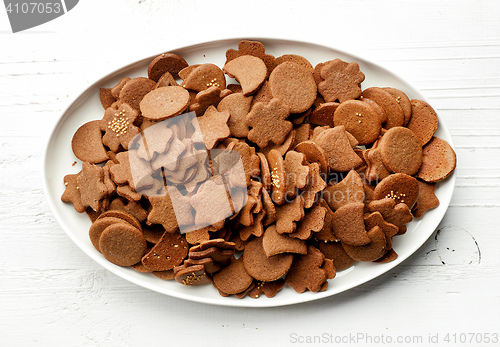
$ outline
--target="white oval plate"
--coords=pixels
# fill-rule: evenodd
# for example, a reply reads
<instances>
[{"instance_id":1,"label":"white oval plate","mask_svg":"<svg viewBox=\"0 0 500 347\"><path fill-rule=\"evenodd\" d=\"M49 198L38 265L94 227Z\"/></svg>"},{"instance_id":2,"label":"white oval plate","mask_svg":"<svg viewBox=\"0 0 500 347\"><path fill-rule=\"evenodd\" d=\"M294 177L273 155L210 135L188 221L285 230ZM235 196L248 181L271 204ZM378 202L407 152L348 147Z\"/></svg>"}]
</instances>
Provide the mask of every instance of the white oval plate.
<instances>
[{"instance_id":1,"label":"white oval plate","mask_svg":"<svg viewBox=\"0 0 500 347\"><path fill-rule=\"evenodd\" d=\"M395 237L393 246L399 256L395 261L385 264L363 263L359 262L349 269L337 274L336 278L329 280L329 286L326 291L318 293L307 292L299 294L287 286L272 299L263 296L258 299L247 298L221 297L212 285L186 287L174 281L164 281L150 274L140 273L130 268L119 267L107 261L92 245L89 239L88 232L91 223L86 214L78 214L71 204L61 202L60 198L64 190L63 177L67 174L80 172L81 166L80 162L73 154L71 148L71 139L78 127L88 121L102 118L104 112L100 103L98 93L99 87L112 87L123 77L147 76L147 66L154 57L149 57L119 69L103 77L83 91L62 114L50 137L46 150L44 162L44 176L45 190L49 204L58 222L71 239L89 256L109 271L135 284L170 296L202 303L230 306L253 307L263 307L280 306L305 302L328 297L355 287L381 275L401 263L416 251L432 234L444 216L450 202L455 184L455 174L437 185L436 194L440 201L440 207L430 211L420 220L415 220L411 222L405 235ZM276 39L255 39L264 43L266 52L277 57L284 54L296 54L304 56L315 66L317 63L339 58L345 61L358 63L366 78L362 85L363 90L371 86L391 86L402 90L411 98L426 100L422 94L408 83L384 68L357 56L328 47L309 43ZM222 67L225 61L225 51L230 48L236 48L240 39L229 39L205 43L169 50L184 57L189 64L212 63ZM439 128L435 135L452 144L451 136L441 118L439 118ZM73 166L74 160L79 163Z\"/></svg>"}]
</instances>

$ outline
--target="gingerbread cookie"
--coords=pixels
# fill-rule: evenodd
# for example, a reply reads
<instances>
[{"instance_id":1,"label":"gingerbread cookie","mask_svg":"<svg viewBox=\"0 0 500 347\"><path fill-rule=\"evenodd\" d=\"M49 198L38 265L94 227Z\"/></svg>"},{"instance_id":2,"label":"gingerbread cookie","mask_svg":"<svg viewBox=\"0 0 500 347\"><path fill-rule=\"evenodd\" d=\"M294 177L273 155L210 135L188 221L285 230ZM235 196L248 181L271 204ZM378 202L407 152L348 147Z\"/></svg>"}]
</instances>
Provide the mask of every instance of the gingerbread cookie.
<instances>
[{"instance_id":1,"label":"gingerbread cookie","mask_svg":"<svg viewBox=\"0 0 500 347\"><path fill-rule=\"evenodd\" d=\"M77 177L77 188L80 193L82 206L90 207L96 212L101 210L102 206L102 200L110 194L104 182L104 176L103 169L99 166L86 162L82 162L82 171Z\"/></svg>"},{"instance_id":2,"label":"gingerbread cookie","mask_svg":"<svg viewBox=\"0 0 500 347\"><path fill-rule=\"evenodd\" d=\"M366 233L370 239L370 243L366 245L360 246L354 246L343 243L342 245L349 257L357 261L374 261L382 257L385 253L387 249L387 239L385 234L379 226L375 226Z\"/></svg>"},{"instance_id":3,"label":"gingerbread cookie","mask_svg":"<svg viewBox=\"0 0 500 347\"><path fill-rule=\"evenodd\" d=\"M439 206L439 200L435 194L435 189L436 183L430 183L418 180L418 188L419 192L418 197L416 203L413 208L412 213L415 218L422 218L425 213L429 210L435 208Z\"/></svg>"},{"instance_id":4,"label":"gingerbread cookie","mask_svg":"<svg viewBox=\"0 0 500 347\"><path fill-rule=\"evenodd\" d=\"M267 74L267 68L262 59L251 55L243 55L227 62L224 66L223 70L229 77L234 78L239 82L242 88L242 93L245 97L254 94L265 81Z\"/></svg>"},{"instance_id":5,"label":"gingerbread cookie","mask_svg":"<svg viewBox=\"0 0 500 347\"><path fill-rule=\"evenodd\" d=\"M395 200L398 203L404 202L411 209L415 203L419 194L419 187L417 179L411 176L401 173L397 173L389 176L380 181L374 189L374 199L390 198Z\"/></svg>"},{"instance_id":6,"label":"gingerbread cookie","mask_svg":"<svg viewBox=\"0 0 500 347\"><path fill-rule=\"evenodd\" d=\"M103 109L106 109L110 107L116 102L116 98L112 95L111 88L100 88L99 91L99 98Z\"/></svg>"},{"instance_id":7,"label":"gingerbread cookie","mask_svg":"<svg viewBox=\"0 0 500 347\"><path fill-rule=\"evenodd\" d=\"M382 126L379 115L376 112L368 103L357 100L349 100L340 104L337 108L334 114L333 122L335 126L343 125L348 133L354 136L360 145L372 144L379 137Z\"/></svg>"},{"instance_id":8,"label":"gingerbread cookie","mask_svg":"<svg viewBox=\"0 0 500 347\"><path fill-rule=\"evenodd\" d=\"M323 148L328 158L330 170L344 172L354 169L362 165L363 162L360 158L354 151L344 126L343 125L326 130L318 136L315 140L316 143Z\"/></svg>"},{"instance_id":9,"label":"gingerbread cookie","mask_svg":"<svg viewBox=\"0 0 500 347\"><path fill-rule=\"evenodd\" d=\"M293 62L283 62L274 69L269 78L269 84L273 97L282 101L289 109L291 113L300 113L309 109L313 104L316 98L317 88L311 70Z\"/></svg>"},{"instance_id":10,"label":"gingerbread cookie","mask_svg":"<svg viewBox=\"0 0 500 347\"><path fill-rule=\"evenodd\" d=\"M143 256L141 261L145 266L154 271L164 271L173 269L175 266L180 265L188 253L187 243L184 237L178 233L171 233L165 232L157 244L148 253Z\"/></svg>"},{"instance_id":11,"label":"gingerbread cookie","mask_svg":"<svg viewBox=\"0 0 500 347\"><path fill-rule=\"evenodd\" d=\"M102 138L102 143L111 149L111 151L116 152L119 150L120 146L127 150L132 139L140 132L138 127L134 125L139 116L138 112L125 103L123 103L118 110L111 108L106 109L104 116L99 124L101 130L105 132L104 136Z\"/></svg>"},{"instance_id":12,"label":"gingerbread cookie","mask_svg":"<svg viewBox=\"0 0 500 347\"><path fill-rule=\"evenodd\" d=\"M154 89L143 98L140 103L140 111L145 118L152 120L161 120L177 116L183 112L189 105L190 96L187 90L179 86L168 86Z\"/></svg>"},{"instance_id":13,"label":"gingerbread cookie","mask_svg":"<svg viewBox=\"0 0 500 347\"><path fill-rule=\"evenodd\" d=\"M401 107L403 111L404 115L404 117L403 126L407 126L408 123L412 115L412 107L411 102L407 95L402 91L398 89L391 87L385 87L381 89L383 89L394 97L396 101Z\"/></svg>"},{"instance_id":14,"label":"gingerbread cookie","mask_svg":"<svg viewBox=\"0 0 500 347\"><path fill-rule=\"evenodd\" d=\"M299 257L294 261L285 279L286 283L292 287L296 292L301 293L307 290L314 292L320 291L328 278L333 276L328 276L328 272L326 271L322 267L324 263L325 259L324 255L316 248L310 245L307 250L307 254Z\"/></svg>"},{"instance_id":15,"label":"gingerbread cookie","mask_svg":"<svg viewBox=\"0 0 500 347\"><path fill-rule=\"evenodd\" d=\"M334 212L332 220L332 228L335 235L342 243L354 246L362 246L367 244L371 241L366 232L363 218L364 208L365 207L363 203L350 203L339 208Z\"/></svg>"},{"instance_id":16,"label":"gingerbread cookie","mask_svg":"<svg viewBox=\"0 0 500 347\"><path fill-rule=\"evenodd\" d=\"M180 56L174 53L163 53L152 60L148 66L148 78L156 82L166 73L169 73L174 79L179 77L178 74L181 70L188 66L188 63Z\"/></svg>"},{"instance_id":17,"label":"gingerbread cookie","mask_svg":"<svg viewBox=\"0 0 500 347\"><path fill-rule=\"evenodd\" d=\"M284 162L284 167L286 174L286 178L287 196L290 200L295 197L299 189L303 189L308 183L309 171L308 163L307 163L305 155L301 153L293 151L287 151Z\"/></svg>"},{"instance_id":18,"label":"gingerbread cookie","mask_svg":"<svg viewBox=\"0 0 500 347\"><path fill-rule=\"evenodd\" d=\"M218 104L217 109L220 112L227 111L230 115L230 117L227 124L230 130L232 136L237 137L246 137L249 131L249 127L246 123L245 117L250 110L252 100L252 96L244 96L243 93L234 93L229 95L222 99L220 103Z\"/></svg>"},{"instance_id":19,"label":"gingerbread cookie","mask_svg":"<svg viewBox=\"0 0 500 347\"><path fill-rule=\"evenodd\" d=\"M268 282L277 280L287 273L293 261L293 254L277 254L270 257L267 257L262 244L262 238L256 238L246 244L243 256L243 263L246 270L249 275L258 280Z\"/></svg>"},{"instance_id":20,"label":"gingerbread cookie","mask_svg":"<svg viewBox=\"0 0 500 347\"><path fill-rule=\"evenodd\" d=\"M214 148L219 141L229 137L231 133L229 128L227 124L230 116L229 112L225 111L219 112L214 106L210 106L205 112L203 116L198 118L198 123L201 131L203 135L204 142L207 149L210 150Z\"/></svg>"},{"instance_id":21,"label":"gingerbread cookie","mask_svg":"<svg viewBox=\"0 0 500 347\"><path fill-rule=\"evenodd\" d=\"M285 199L287 190L286 181L286 173L283 159L280 153L276 150L271 150L267 156L268 161L271 174L271 180L272 188L271 197L273 202L277 205L281 205L285 203Z\"/></svg>"},{"instance_id":22,"label":"gingerbread cookie","mask_svg":"<svg viewBox=\"0 0 500 347\"><path fill-rule=\"evenodd\" d=\"M365 196L363 181L357 172L352 169L343 180L336 184L331 185L324 189L323 193L323 197L333 211L334 211L345 205L352 203L360 203L364 202Z\"/></svg>"},{"instance_id":23,"label":"gingerbread cookie","mask_svg":"<svg viewBox=\"0 0 500 347\"><path fill-rule=\"evenodd\" d=\"M326 259L332 260L335 268L337 272L343 271L349 268L354 265L356 261L349 256L344 249L340 242L323 242L318 245L319 250L323 253Z\"/></svg>"},{"instance_id":24,"label":"gingerbread cookie","mask_svg":"<svg viewBox=\"0 0 500 347\"><path fill-rule=\"evenodd\" d=\"M340 104L336 102L320 103L317 107L315 107L311 114L309 118L310 123L313 124L323 126L327 126L334 127L334 114Z\"/></svg>"},{"instance_id":25,"label":"gingerbread cookie","mask_svg":"<svg viewBox=\"0 0 500 347\"><path fill-rule=\"evenodd\" d=\"M265 53L265 47L261 42L248 40L241 40L238 45L238 50L230 49L226 50L226 63L240 56L249 55L257 57L261 59L265 64L267 68L267 78L273 70L276 65L276 60L274 56Z\"/></svg>"},{"instance_id":26,"label":"gingerbread cookie","mask_svg":"<svg viewBox=\"0 0 500 347\"><path fill-rule=\"evenodd\" d=\"M101 132L100 121L96 120L85 123L78 129L73 136L71 143L73 152L78 159L94 164L101 163L109 159L106 151L103 145Z\"/></svg>"},{"instance_id":27,"label":"gingerbread cookie","mask_svg":"<svg viewBox=\"0 0 500 347\"><path fill-rule=\"evenodd\" d=\"M383 163L388 170L393 173L404 173L408 175L413 175L418 172L422 163L422 148L416 135L409 129L402 127L393 127L386 132L382 137L377 148L379 149Z\"/></svg>"},{"instance_id":28,"label":"gingerbread cookie","mask_svg":"<svg viewBox=\"0 0 500 347\"><path fill-rule=\"evenodd\" d=\"M210 63L206 63L198 66L193 69L187 76L182 83L182 87L186 89L193 90L199 92L209 88L209 87L216 86L223 90L226 86L226 82L224 74L222 70L216 65Z\"/></svg>"},{"instance_id":29,"label":"gingerbread cookie","mask_svg":"<svg viewBox=\"0 0 500 347\"><path fill-rule=\"evenodd\" d=\"M393 224L398 227L398 234L404 234L406 231L406 225L411 221L413 217L408 206L404 203L397 203L395 199L389 198L382 198L384 199L375 200L371 201L368 205L368 210L371 212L380 212L384 220L389 223Z\"/></svg>"},{"instance_id":30,"label":"gingerbread cookie","mask_svg":"<svg viewBox=\"0 0 500 347\"><path fill-rule=\"evenodd\" d=\"M452 147L446 141L436 137L434 137L423 147L423 155L422 164L417 174L417 177L427 182L434 183L445 179L452 174L456 166L456 155Z\"/></svg>"},{"instance_id":31,"label":"gingerbread cookie","mask_svg":"<svg viewBox=\"0 0 500 347\"><path fill-rule=\"evenodd\" d=\"M325 63L320 68L320 76L322 81L318 83L318 91L324 98L326 102L333 102L337 101L341 103L347 100L355 99L362 95L360 86L366 77L360 70L358 64L353 62L349 63L341 61L339 58Z\"/></svg>"},{"instance_id":32,"label":"gingerbread cookie","mask_svg":"<svg viewBox=\"0 0 500 347\"><path fill-rule=\"evenodd\" d=\"M248 139L256 144L261 148L266 147L270 141L278 145L284 142L286 137L293 127L292 123L286 120L290 112L288 107L283 102L278 99L272 99L268 104L258 103L254 105L246 117L247 124L252 128L248 134Z\"/></svg>"},{"instance_id":33,"label":"gingerbread cookie","mask_svg":"<svg viewBox=\"0 0 500 347\"><path fill-rule=\"evenodd\" d=\"M420 145L423 146L431 140L434 134L438 127L438 119L437 114L431 106L427 103L425 101L412 99L411 102L411 117L407 126L411 130L416 134L419 140Z\"/></svg>"},{"instance_id":34,"label":"gingerbread cookie","mask_svg":"<svg viewBox=\"0 0 500 347\"><path fill-rule=\"evenodd\" d=\"M394 97L388 92L381 88L377 87L371 87L363 90L362 94L363 98L367 98L373 101L382 107L387 117L387 120L384 126L384 128L388 129L399 126L403 126L405 118L404 113L402 108Z\"/></svg>"},{"instance_id":35,"label":"gingerbread cookie","mask_svg":"<svg viewBox=\"0 0 500 347\"><path fill-rule=\"evenodd\" d=\"M120 91L119 98L120 102L128 104L131 108L137 111L140 111L140 107L139 105L145 96L150 92L156 88L156 82L148 78L142 77L136 77L125 83L123 87Z\"/></svg>"},{"instance_id":36,"label":"gingerbread cookie","mask_svg":"<svg viewBox=\"0 0 500 347\"><path fill-rule=\"evenodd\" d=\"M71 202L73 205L75 210L79 213L84 213L87 207L82 203L80 189L78 183L78 178L81 172L77 174L70 174L65 176L63 180L64 181L65 189L61 197L61 201L66 202Z\"/></svg>"},{"instance_id":37,"label":"gingerbread cookie","mask_svg":"<svg viewBox=\"0 0 500 347\"><path fill-rule=\"evenodd\" d=\"M302 254L307 254L307 247L306 242L298 238L292 237L287 234L281 234L276 231L276 226L271 224L266 230L264 234L262 239L262 243L263 249L267 257L273 256L277 254L287 253Z\"/></svg>"},{"instance_id":38,"label":"gingerbread cookie","mask_svg":"<svg viewBox=\"0 0 500 347\"><path fill-rule=\"evenodd\" d=\"M243 259L242 257L237 259L233 257L231 260L230 264L219 271L213 276L213 283L216 288L220 291L226 294L237 294L243 292L251 285L253 281L253 277L248 274L244 266Z\"/></svg>"},{"instance_id":39,"label":"gingerbread cookie","mask_svg":"<svg viewBox=\"0 0 500 347\"><path fill-rule=\"evenodd\" d=\"M146 251L147 245L141 231L131 225L124 223L114 223L105 228L99 239L99 249L106 259L115 264L121 266L130 266L139 262Z\"/></svg>"}]
</instances>

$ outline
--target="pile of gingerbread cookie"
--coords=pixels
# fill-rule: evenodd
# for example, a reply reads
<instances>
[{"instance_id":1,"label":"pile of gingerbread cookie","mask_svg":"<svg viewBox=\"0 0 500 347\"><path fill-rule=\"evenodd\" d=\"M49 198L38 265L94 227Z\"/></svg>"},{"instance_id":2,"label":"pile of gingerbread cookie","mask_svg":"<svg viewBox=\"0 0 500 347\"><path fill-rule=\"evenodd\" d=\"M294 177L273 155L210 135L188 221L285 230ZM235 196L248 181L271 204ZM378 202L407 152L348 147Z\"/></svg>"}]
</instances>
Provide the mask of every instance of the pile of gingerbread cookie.
<instances>
[{"instance_id":1,"label":"pile of gingerbread cookie","mask_svg":"<svg viewBox=\"0 0 500 347\"><path fill-rule=\"evenodd\" d=\"M61 199L72 204L77 212L88 214L92 222L89 232L91 243L109 262L189 286L212 283L221 295L256 298L263 294L271 298L287 284L298 292L327 290L329 280L358 261L385 263L398 257L392 246L393 237L404 234L408 223L440 204L434 192L436 183L447 178L456 167L456 156L450 144L434 135L438 127L437 113L423 100L411 100L403 91L389 87L360 88L365 78L357 63L333 59L314 66L304 57L292 53L278 57L267 53L261 42L242 40L236 49L227 49L224 67L209 63L190 65L176 53L165 53L152 60L148 67L148 77L124 78L111 88L101 88L99 94L104 111L102 118L83 124L72 137L74 155L83 162L81 172L63 177L66 187ZM224 159L235 153L237 161ZM238 163L242 170L232 170Z\"/></svg>"}]
</instances>

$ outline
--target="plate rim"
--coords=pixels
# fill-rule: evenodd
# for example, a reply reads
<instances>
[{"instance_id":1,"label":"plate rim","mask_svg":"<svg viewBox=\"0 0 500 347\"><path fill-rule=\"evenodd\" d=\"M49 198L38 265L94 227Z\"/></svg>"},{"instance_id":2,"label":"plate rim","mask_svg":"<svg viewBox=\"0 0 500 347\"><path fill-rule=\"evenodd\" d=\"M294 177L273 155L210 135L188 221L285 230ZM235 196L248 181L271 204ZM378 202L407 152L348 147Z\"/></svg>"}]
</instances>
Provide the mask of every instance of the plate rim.
<instances>
[{"instance_id":1,"label":"plate rim","mask_svg":"<svg viewBox=\"0 0 500 347\"><path fill-rule=\"evenodd\" d=\"M239 299L231 297L207 298L185 293L152 287L140 281L134 276L129 276L129 272L119 271L119 267L107 261L103 261L94 254L72 234L68 232L53 201L49 188L50 183L47 173L47 168L50 148L55 136L64 123L66 119L70 117L72 110L78 108L81 102L85 101L87 93L94 93L96 88L100 88L104 82L152 59L163 52L173 52L191 49L198 49L205 46L225 45L229 48L233 48L242 40L261 41L266 47L266 42L276 44L306 45L313 48L325 50L351 57L358 63L371 65L395 79L404 83L418 93L420 99L432 105L422 92L410 82L397 75L383 65L350 52L322 43L284 38L268 37L234 37L200 42L165 50L151 56L125 63L106 75L97 78L70 100L65 108L61 112L46 141L42 158L43 168L43 185L44 195L51 211L60 227L83 252L101 266L115 275L143 288L168 296L194 302L212 305L234 307L260 308L286 306L309 302L331 297L369 282L379 277L413 256L432 235L446 215L456 186L456 170L444 181L451 186L451 191L444 200L440 200L439 208L443 210L443 214L433 221L428 235L420 244L413 244L408 255L403 258L399 257L391 263L383 264L375 264L373 273L356 281L347 287L336 291L325 291L317 293L306 292L300 294L296 292L294 297L280 300L278 296L271 298L262 297L257 300L249 298ZM438 117L440 129L446 135L447 141L454 150L456 150L450 133L438 111ZM334 278L330 284L334 283Z\"/></svg>"}]
</instances>

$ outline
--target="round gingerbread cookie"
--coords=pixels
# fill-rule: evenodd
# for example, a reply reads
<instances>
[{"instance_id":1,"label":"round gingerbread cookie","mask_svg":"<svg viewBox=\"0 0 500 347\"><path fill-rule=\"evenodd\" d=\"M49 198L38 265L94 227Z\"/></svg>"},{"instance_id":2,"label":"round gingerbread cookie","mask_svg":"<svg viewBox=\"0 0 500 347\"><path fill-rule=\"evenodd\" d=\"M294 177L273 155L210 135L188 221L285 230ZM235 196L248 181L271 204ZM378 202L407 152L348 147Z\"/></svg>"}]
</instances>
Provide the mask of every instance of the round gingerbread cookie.
<instances>
[{"instance_id":1,"label":"round gingerbread cookie","mask_svg":"<svg viewBox=\"0 0 500 347\"><path fill-rule=\"evenodd\" d=\"M386 91L390 94L396 99L396 101L401 107L403 111L404 115L404 120L403 124L405 127L408 123L412 115L412 108L410 100L406 94L402 91L398 89L391 87L385 87L382 89Z\"/></svg>"},{"instance_id":2,"label":"round gingerbread cookie","mask_svg":"<svg viewBox=\"0 0 500 347\"><path fill-rule=\"evenodd\" d=\"M247 272L243 264L243 260L241 257L237 259L233 257L231 260L230 264L214 274L213 279L213 283L216 288L224 293L229 294L237 294L242 292L246 290L252 283L253 279Z\"/></svg>"},{"instance_id":3,"label":"round gingerbread cookie","mask_svg":"<svg viewBox=\"0 0 500 347\"><path fill-rule=\"evenodd\" d=\"M418 180L412 176L402 173L396 173L388 176L380 181L376 186L374 190L374 199L392 198L398 203L405 203L411 209L417 200L419 193L419 187Z\"/></svg>"},{"instance_id":4,"label":"round gingerbread cookie","mask_svg":"<svg viewBox=\"0 0 500 347\"><path fill-rule=\"evenodd\" d=\"M314 69L311 63L304 57L299 55L293 54L286 54L276 58L276 65L289 61L289 62L293 62L302 66L307 69L308 69L312 72Z\"/></svg>"},{"instance_id":5,"label":"round gingerbread cookie","mask_svg":"<svg viewBox=\"0 0 500 347\"><path fill-rule=\"evenodd\" d=\"M138 77L132 79L126 83L121 90L119 96L119 101L122 103L126 103L135 110L140 110L139 103L143 100L144 96L154 89L156 88L156 82L148 78L142 77Z\"/></svg>"},{"instance_id":6,"label":"round gingerbread cookie","mask_svg":"<svg viewBox=\"0 0 500 347\"><path fill-rule=\"evenodd\" d=\"M379 117L382 124L387 122L387 116L384 110L380 105L376 103L372 100L367 98L362 97L360 100L370 105L377 114Z\"/></svg>"},{"instance_id":7,"label":"round gingerbread cookie","mask_svg":"<svg viewBox=\"0 0 500 347\"><path fill-rule=\"evenodd\" d=\"M340 104L337 108L334 114L334 126L344 125L346 130L352 135L354 136L360 145L364 145L372 143L379 137L382 126L380 117L372 107L368 103L357 100L349 100Z\"/></svg>"},{"instance_id":8,"label":"round gingerbread cookie","mask_svg":"<svg viewBox=\"0 0 500 347\"><path fill-rule=\"evenodd\" d=\"M256 238L246 244L243 256L243 263L246 270L249 275L258 280L267 282L277 280L286 274L292 265L293 259L293 254L279 254L267 257L262 244L263 239L262 237Z\"/></svg>"},{"instance_id":9,"label":"round gingerbread cookie","mask_svg":"<svg viewBox=\"0 0 500 347\"><path fill-rule=\"evenodd\" d=\"M147 243L141 231L134 227L125 223L116 223L109 226L103 231L99 240L99 249L106 259L115 264L121 266L130 266L140 262L147 249Z\"/></svg>"},{"instance_id":10,"label":"round gingerbread cookie","mask_svg":"<svg viewBox=\"0 0 500 347\"><path fill-rule=\"evenodd\" d=\"M111 209L107 211L106 211L99 215L100 216L96 219L98 220L103 219L109 217L118 218L124 221L140 230L142 229L140 222L133 216L127 212L118 210Z\"/></svg>"},{"instance_id":11,"label":"round gingerbread cookie","mask_svg":"<svg viewBox=\"0 0 500 347\"><path fill-rule=\"evenodd\" d=\"M436 137L434 137L423 147L423 161L420 169L418 172L417 177L427 182L437 182L445 179L453 172L456 166L456 155L452 147L446 141Z\"/></svg>"},{"instance_id":12,"label":"round gingerbread cookie","mask_svg":"<svg viewBox=\"0 0 500 347\"><path fill-rule=\"evenodd\" d=\"M161 120L176 116L183 112L189 105L190 97L189 92L181 86L169 86L167 87L161 87L153 90L144 97L140 103L140 109L144 117L151 120Z\"/></svg>"},{"instance_id":13,"label":"round gingerbread cookie","mask_svg":"<svg viewBox=\"0 0 500 347\"><path fill-rule=\"evenodd\" d=\"M378 87L372 87L365 89L362 93L363 98L366 98L370 99L381 106L384 110L386 114L387 118L387 122L385 123L384 128L389 129L393 127L399 126L403 126L404 122L404 113L402 108L391 94L383 89Z\"/></svg>"},{"instance_id":14,"label":"round gingerbread cookie","mask_svg":"<svg viewBox=\"0 0 500 347\"><path fill-rule=\"evenodd\" d=\"M438 119L437 114L433 108L427 103L425 101L413 99L411 102L412 115L408 124L407 127L414 132L417 136L422 147L423 146L430 141L438 127Z\"/></svg>"},{"instance_id":15,"label":"round gingerbread cookie","mask_svg":"<svg viewBox=\"0 0 500 347\"><path fill-rule=\"evenodd\" d=\"M409 129L402 127L393 127L384 134L380 140L378 147L383 163L390 172L395 173L404 173L408 175L413 175L418 172L422 163L422 148L416 135Z\"/></svg>"},{"instance_id":16,"label":"round gingerbread cookie","mask_svg":"<svg viewBox=\"0 0 500 347\"><path fill-rule=\"evenodd\" d=\"M73 136L71 143L73 152L78 159L95 164L97 163L101 163L109 159L108 155L102 142L102 135L100 127L100 120L95 120L86 123L79 128L78 129Z\"/></svg>"},{"instance_id":17,"label":"round gingerbread cookie","mask_svg":"<svg viewBox=\"0 0 500 347\"><path fill-rule=\"evenodd\" d=\"M152 60L148 67L148 78L156 82L167 72L171 74L174 79L179 77L177 73L189 65L181 56L173 53L163 53Z\"/></svg>"},{"instance_id":18,"label":"round gingerbread cookie","mask_svg":"<svg viewBox=\"0 0 500 347\"><path fill-rule=\"evenodd\" d=\"M109 226L118 223L124 223L128 224L122 219L114 217L106 217L95 220L92 224L89 230L89 237L92 243L97 250L100 251L99 245L99 241L102 234L105 229Z\"/></svg>"},{"instance_id":19,"label":"round gingerbread cookie","mask_svg":"<svg viewBox=\"0 0 500 347\"><path fill-rule=\"evenodd\" d=\"M304 112L310 108L316 99L317 93L317 88L312 73L312 71L294 62L288 61L289 62L284 62L275 67L269 78L269 84L273 97L280 99L285 105L289 107L291 113L299 113Z\"/></svg>"}]
</instances>

